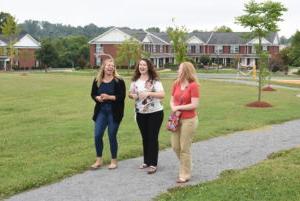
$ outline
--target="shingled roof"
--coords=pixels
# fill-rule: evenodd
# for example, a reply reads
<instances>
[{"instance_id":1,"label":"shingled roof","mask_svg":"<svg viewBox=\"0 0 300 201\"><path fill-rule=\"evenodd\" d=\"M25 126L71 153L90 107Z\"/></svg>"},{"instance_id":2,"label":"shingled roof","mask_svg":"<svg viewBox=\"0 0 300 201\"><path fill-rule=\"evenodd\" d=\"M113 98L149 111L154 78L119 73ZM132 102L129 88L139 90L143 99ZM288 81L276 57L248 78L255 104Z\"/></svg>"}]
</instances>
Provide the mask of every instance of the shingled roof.
<instances>
[{"instance_id":1,"label":"shingled roof","mask_svg":"<svg viewBox=\"0 0 300 201\"><path fill-rule=\"evenodd\" d=\"M124 27L126 28L117 28L121 31L131 36L140 41L144 41L143 40L147 34L144 30L138 29L132 29L128 28Z\"/></svg>"},{"instance_id":2,"label":"shingled roof","mask_svg":"<svg viewBox=\"0 0 300 201\"><path fill-rule=\"evenodd\" d=\"M244 44L245 44L254 39L249 37L252 34L249 32L190 32L192 33L188 33L188 35L187 39L191 38L192 37L196 37L198 38L205 43L214 45L216 44L225 45ZM141 29L132 29L125 27L116 27L113 29L118 29L141 42L146 38L144 37L148 37L149 41L154 44L158 44L165 43L170 44L171 41L166 32L148 32ZM269 41L272 45L276 37L278 37L277 33L271 33L265 38L268 42Z\"/></svg>"}]
</instances>

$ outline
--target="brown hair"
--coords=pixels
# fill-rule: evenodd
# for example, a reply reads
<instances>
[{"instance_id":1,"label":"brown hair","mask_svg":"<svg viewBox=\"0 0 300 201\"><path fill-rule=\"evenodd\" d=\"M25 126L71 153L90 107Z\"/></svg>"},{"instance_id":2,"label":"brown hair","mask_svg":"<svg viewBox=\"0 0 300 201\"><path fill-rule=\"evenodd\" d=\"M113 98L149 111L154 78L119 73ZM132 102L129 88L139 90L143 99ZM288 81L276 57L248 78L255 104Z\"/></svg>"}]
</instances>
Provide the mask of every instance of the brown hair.
<instances>
[{"instance_id":1,"label":"brown hair","mask_svg":"<svg viewBox=\"0 0 300 201\"><path fill-rule=\"evenodd\" d=\"M134 75L133 73L132 81L134 81L138 80L141 75L139 69L139 63L142 61L146 62L148 69L148 73L150 81L151 80L159 80L159 77L151 61L147 59L140 59L135 68Z\"/></svg>"}]
</instances>

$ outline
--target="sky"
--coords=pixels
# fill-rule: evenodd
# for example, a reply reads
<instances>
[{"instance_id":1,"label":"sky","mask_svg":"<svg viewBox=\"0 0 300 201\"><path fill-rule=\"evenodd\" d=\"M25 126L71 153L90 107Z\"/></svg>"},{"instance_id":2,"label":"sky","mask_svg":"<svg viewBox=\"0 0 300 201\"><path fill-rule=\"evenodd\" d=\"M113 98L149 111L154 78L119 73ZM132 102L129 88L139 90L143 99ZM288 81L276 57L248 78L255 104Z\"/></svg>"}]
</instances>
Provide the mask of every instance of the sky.
<instances>
[{"instance_id":1,"label":"sky","mask_svg":"<svg viewBox=\"0 0 300 201\"><path fill-rule=\"evenodd\" d=\"M250 31L234 23L236 17L244 14L244 4L248 2L243 0L83 0L53 0L49 1L35 0L0 0L0 11L9 13L15 17L19 23L29 20L47 21L51 23L60 23L65 25L82 26L92 23L100 27L106 27L111 26L137 28L145 29L151 27L158 27L163 30L170 26L185 26L190 31L196 30L210 31L217 27L224 25L229 27L234 31ZM298 30L300 30L300 0L274 0L281 2L289 10L281 17L284 21L278 23L280 29L279 36L291 37ZM256 2L263 2L260 0L256 0Z\"/></svg>"}]
</instances>

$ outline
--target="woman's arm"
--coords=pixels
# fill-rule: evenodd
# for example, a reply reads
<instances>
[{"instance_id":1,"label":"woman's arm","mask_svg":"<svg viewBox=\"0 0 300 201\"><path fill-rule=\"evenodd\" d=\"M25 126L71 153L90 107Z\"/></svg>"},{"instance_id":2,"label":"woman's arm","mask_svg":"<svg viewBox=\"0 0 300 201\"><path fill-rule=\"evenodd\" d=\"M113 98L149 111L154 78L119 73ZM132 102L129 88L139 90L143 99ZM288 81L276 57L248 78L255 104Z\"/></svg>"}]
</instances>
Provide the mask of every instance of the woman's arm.
<instances>
[{"instance_id":1,"label":"woman's arm","mask_svg":"<svg viewBox=\"0 0 300 201\"><path fill-rule=\"evenodd\" d=\"M98 89L96 80L94 80L92 86L91 93L91 97L96 103L98 101L96 97L97 97L97 87Z\"/></svg>"},{"instance_id":2,"label":"woman's arm","mask_svg":"<svg viewBox=\"0 0 300 201\"><path fill-rule=\"evenodd\" d=\"M197 108L199 103L199 98L197 97L192 97L191 99L191 103L184 105L179 105L175 106L174 103L172 106L170 103L171 107L171 108L173 112L183 110L192 110Z\"/></svg>"},{"instance_id":3,"label":"woman's arm","mask_svg":"<svg viewBox=\"0 0 300 201\"><path fill-rule=\"evenodd\" d=\"M120 101L120 102L124 101L124 100L126 96L126 88L125 83L123 79L118 79L115 84L116 84L116 91L115 95L110 97L111 98L110 100L116 101Z\"/></svg>"},{"instance_id":4,"label":"woman's arm","mask_svg":"<svg viewBox=\"0 0 300 201\"><path fill-rule=\"evenodd\" d=\"M163 99L165 95L165 92L163 91L159 91L161 92L143 92L139 93L138 97L141 99L144 99L148 97L149 96L154 98Z\"/></svg>"}]
</instances>

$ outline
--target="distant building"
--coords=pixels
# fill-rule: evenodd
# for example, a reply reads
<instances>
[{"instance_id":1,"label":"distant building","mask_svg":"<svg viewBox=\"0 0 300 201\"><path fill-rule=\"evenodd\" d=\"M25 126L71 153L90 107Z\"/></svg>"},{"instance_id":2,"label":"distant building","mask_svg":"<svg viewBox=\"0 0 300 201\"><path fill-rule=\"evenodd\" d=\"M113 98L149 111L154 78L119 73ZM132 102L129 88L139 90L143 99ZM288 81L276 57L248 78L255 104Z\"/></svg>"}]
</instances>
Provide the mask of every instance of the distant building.
<instances>
[{"instance_id":1,"label":"distant building","mask_svg":"<svg viewBox=\"0 0 300 201\"><path fill-rule=\"evenodd\" d=\"M26 68L30 69L31 68L38 67L39 65L38 61L36 59L35 55L35 51L40 48L41 44L30 35L28 34L23 34L19 36L18 35L16 43L13 45L16 51L13 63L15 68ZM0 34L0 69L3 69L10 65L10 60L8 54L8 46L9 40L4 37Z\"/></svg>"},{"instance_id":2,"label":"distant building","mask_svg":"<svg viewBox=\"0 0 300 201\"><path fill-rule=\"evenodd\" d=\"M188 46L187 51L187 55L197 63L199 63L201 56L206 55L210 57L214 63L222 64L226 66L234 63L234 60L238 60L239 63L244 66L254 66L258 57L256 54L255 46L258 42L257 38L247 39L245 38L246 32L193 32L188 34L187 44ZM121 44L123 41L132 37L138 41L146 52L150 53L150 58L157 67L162 67L169 63L174 64L174 53L171 42L166 32L157 33L125 28L119 28L115 27L89 41L90 47L90 64L93 66L99 66L101 63L102 57L97 55L104 53L104 54L108 54L115 58L117 54L117 46ZM263 50L267 50L271 54L275 54L279 52L279 38L277 33L270 33L267 37L262 39Z\"/></svg>"}]
</instances>

